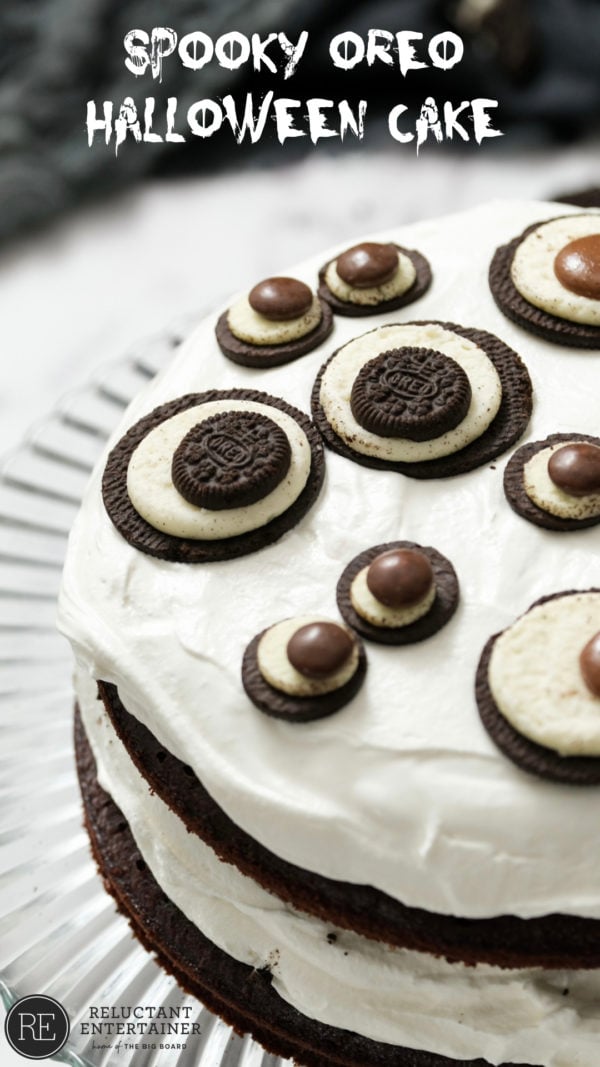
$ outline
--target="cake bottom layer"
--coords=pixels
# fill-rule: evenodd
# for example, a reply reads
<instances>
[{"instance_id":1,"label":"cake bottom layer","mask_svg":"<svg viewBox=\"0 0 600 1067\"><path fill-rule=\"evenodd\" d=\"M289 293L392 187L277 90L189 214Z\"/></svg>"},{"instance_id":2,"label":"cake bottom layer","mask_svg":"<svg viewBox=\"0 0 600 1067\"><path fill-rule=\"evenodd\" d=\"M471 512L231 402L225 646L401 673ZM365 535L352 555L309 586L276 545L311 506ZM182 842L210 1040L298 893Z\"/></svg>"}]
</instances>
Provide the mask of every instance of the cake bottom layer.
<instances>
[{"instance_id":1,"label":"cake bottom layer","mask_svg":"<svg viewBox=\"0 0 600 1067\"><path fill-rule=\"evenodd\" d=\"M374 1041L349 1031L326 1025L305 1016L281 999L272 987L269 968L258 969L239 962L212 944L169 899L158 884L144 861L123 814L97 781L95 760L78 713L75 722L75 749L87 827L94 857L107 889L115 898L118 908L128 919L136 936L183 988L190 992L240 1033L251 1033L269 1052L294 1059L307 1067L490 1067L489 1062L481 1058L464 1060ZM529 1067L512 1063L499 1067Z\"/></svg>"}]
</instances>

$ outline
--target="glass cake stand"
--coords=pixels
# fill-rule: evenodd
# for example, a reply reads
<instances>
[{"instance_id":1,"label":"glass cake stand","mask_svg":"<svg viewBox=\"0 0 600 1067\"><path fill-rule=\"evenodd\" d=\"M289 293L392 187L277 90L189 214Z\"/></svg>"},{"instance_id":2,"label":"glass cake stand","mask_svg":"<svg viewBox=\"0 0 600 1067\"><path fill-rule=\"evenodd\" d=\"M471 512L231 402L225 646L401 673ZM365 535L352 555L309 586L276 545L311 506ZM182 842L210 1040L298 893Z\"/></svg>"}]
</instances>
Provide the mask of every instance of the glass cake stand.
<instances>
[{"instance_id":1,"label":"glass cake stand","mask_svg":"<svg viewBox=\"0 0 600 1067\"><path fill-rule=\"evenodd\" d=\"M45 993L65 1006L71 1022L70 1040L54 1060L78 1067L281 1067L292 1063L267 1054L250 1037L242 1038L176 985L133 937L127 921L118 913L95 868L84 829L72 747L71 649L55 629L55 607L67 537L89 474L106 440L132 397L170 358L193 321L188 319L107 367L84 388L68 395L55 411L31 430L23 444L0 467L0 695L2 734L0 757L1 850L0 855L0 995L6 1008L23 995ZM90 1009L117 1006L183 1008L180 1018L199 1023L200 1033L192 1037L138 1035L134 1038L87 1036L80 1027L91 1020ZM185 1049L160 1049L161 1042L185 1044Z\"/></svg>"}]
</instances>

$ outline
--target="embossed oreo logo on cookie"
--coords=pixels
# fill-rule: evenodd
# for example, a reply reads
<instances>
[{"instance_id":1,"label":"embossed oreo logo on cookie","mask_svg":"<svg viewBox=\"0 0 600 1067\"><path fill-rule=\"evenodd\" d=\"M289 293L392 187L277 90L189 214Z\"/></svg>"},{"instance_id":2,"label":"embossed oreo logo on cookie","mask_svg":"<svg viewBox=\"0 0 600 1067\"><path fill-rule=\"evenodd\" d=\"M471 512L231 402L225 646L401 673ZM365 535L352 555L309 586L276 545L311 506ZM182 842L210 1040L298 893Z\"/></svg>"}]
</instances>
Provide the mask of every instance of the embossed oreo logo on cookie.
<instances>
[{"instance_id":1,"label":"embossed oreo logo on cookie","mask_svg":"<svg viewBox=\"0 0 600 1067\"><path fill-rule=\"evenodd\" d=\"M194 505L215 510L245 506L257 502L275 489L285 476L289 468L291 457L290 443L285 433L273 420L257 412L232 411L218 414L193 427L184 438L173 456L172 471L173 484L184 498Z\"/></svg>"},{"instance_id":2,"label":"embossed oreo logo on cookie","mask_svg":"<svg viewBox=\"0 0 600 1067\"><path fill-rule=\"evenodd\" d=\"M466 415L471 401L471 387L466 373L453 359L433 350L415 347L387 351L365 364L355 380L351 395L351 410L358 423L370 432L381 435L423 441L439 436L458 425Z\"/></svg>"}]
</instances>

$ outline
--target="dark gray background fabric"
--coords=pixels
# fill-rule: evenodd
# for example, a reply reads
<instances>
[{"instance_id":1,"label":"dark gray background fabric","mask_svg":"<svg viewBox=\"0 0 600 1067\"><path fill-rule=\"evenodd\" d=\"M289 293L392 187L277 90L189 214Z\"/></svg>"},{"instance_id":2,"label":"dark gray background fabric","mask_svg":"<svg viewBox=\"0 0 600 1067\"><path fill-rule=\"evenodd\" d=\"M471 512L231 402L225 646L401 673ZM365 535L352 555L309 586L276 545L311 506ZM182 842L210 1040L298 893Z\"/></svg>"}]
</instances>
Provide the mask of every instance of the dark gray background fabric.
<instances>
[{"instance_id":1,"label":"dark gray background fabric","mask_svg":"<svg viewBox=\"0 0 600 1067\"><path fill-rule=\"evenodd\" d=\"M237 147L229 131L206 142L191 138L186 145L124 145L118 157L99 139L88 149L85 128L86 99L114 100L116 110L127 95L141 102L147 94L157 96L157 112L169 96L178 96L182 116L194 99L274 89L277 94L304 98L314 95L369 100L369 121L362 151L386 140L385 116L390 106L401 101L418 108L429 93L443 100L487 96L501 101L498 123L508 135L489 142L480 150L502 151L507 143L528 145L575 138L598 128L600 111L600 4L592 0L499 0L487 23L464 20L469 0L377 0L373 3L307 0L171 0L167 3L132 0L2 0L0 18L0 241L89 199L153 174L168 175L229 166L273 165L303 151L340 151L340 145L323 142L314 150L307 139L289 142L284 149L267 136L258 145ZM176 58L166 62L161 86L148 75L135 79L124 66L123 35L132 28L150 29L155 25L170 25L181 35L199 28L214 37L233 28L248 34L282 29L295 38L303 28L310 31L309 47L295 77L284 84L282 77L258 80L243 69L232 73L213 63L197 73L184 69ZM329 39L342 29L416 29L428 36L450 25L465 35L466 54L462 64L448 72L415 72L403 80L396 69L334 71L327 50Z\"/></svg>"}]
</instances>

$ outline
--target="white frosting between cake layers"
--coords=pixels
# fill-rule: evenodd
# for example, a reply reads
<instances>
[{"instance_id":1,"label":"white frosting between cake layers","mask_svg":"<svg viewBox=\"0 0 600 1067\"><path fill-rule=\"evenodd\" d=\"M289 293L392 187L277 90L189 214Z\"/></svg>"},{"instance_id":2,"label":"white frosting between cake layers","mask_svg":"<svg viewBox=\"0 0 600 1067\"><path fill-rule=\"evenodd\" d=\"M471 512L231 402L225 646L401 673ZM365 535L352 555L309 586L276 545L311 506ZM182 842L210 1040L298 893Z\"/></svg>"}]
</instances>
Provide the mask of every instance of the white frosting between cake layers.
<instances>
[{"instance_id":1,"label":"white frosting between cake layers","mask_svg":"<svg viewBox=\"0 0 600 1067\"><path fill-rule=\"evenodd\" d=\"M284 859L334 878L378 887L406 904L472 918L511 913L525 917L559 912L600 918L600 867L596 855L600 790L568 788L524 774L496 749L479 721L473 690L476 667L487 636L509 625L538 597L560 590L600 586L598 530L585 530L564 538L520 520L503 497L502 473L507 457L463 476L425 482L366 468L327 451L326 487L308 515L276 544L240 560L197 566L160 561L130 548L108 519L100 496L101 463L93 477L71 536L60 606L60 624L88 675L115 683L127 708L172 752L191 765L216 801L237 824ZM338 319L328 344L284 367L261 371L234 366L220 354L213 334L217 313L202 324L173 362L133 403L112 440L154 406L188 392L217 387L263 389L308 410L311 388L319 368L332 351L362 331L387 322L433 319L492 330L522 355L534 382L536 408L525 439L538 440L553 432L597 433L597 379L600 354L547 344L509 322L496 308L486 281L492 252L533 222L557 215L556 204L507 202L393 231L378 238L420 249L432 261L433 287L415 306L360 322ZM343 568L360 550L401 538L436 547L454 563L461 585L461 603L452 621L430 640L404 648L368 645L369 667L365 684L350 705L325 720L299 725L268 719L245 697L239 677L243 651L253 635L285 616L317 613L336 618L335 586ZM312 285L325 255L321 253L291 273Z\"/></svg>"},{"instance_id":2,"label":"white frosting between cake layers","mask_svg":"<svg viewBox=\"0 0 600 1067\"><path fill-rule=\"evenodd\" d=\"M311 1018L382 1042L444 1054L457 1059L484 1057L488 1063L535 1063L547 1067L597 1067L600 1020L594 1010L600 996L600 971L545 971L536 968L511 970L481 965L450 964L431 955L390 948L295 911L230 865L219 861L215 853L187 828L148 787L135 768L109 722L88 678L80 678L77 686L83 719L96 759L100 784L113 798L128 821L144 859L163 891L212 942L235 959L257 968L271 966L273 988L286 1001Z\"/></svg>"}]
</instances>

